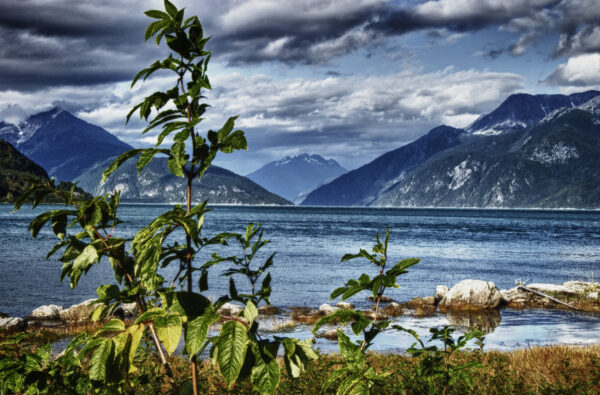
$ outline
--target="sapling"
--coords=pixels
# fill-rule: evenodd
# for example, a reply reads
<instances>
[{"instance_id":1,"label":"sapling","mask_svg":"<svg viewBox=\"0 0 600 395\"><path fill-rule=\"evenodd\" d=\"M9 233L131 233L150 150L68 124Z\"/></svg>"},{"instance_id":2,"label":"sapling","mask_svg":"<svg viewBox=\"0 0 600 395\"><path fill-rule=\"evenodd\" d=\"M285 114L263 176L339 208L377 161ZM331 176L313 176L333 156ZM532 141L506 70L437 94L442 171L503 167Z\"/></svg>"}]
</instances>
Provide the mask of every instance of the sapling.
<instances>
[{"instance_id":1,"label":"sapling","mask_svg":"<svg viewBox=\"0 0 600 395\"><path fill-rule=\"evenodd\" d=\"M204 350L212 344L211 351L225 381L231 389L237 380L248 376L257 390L263 393L274 393L279 383L279 367L275 359L280 345L284 346L286 368L294 378L300 374L308 360L316 358L311 339L303 341L286 338L261 339L258 335L257 306L261 300L267 301L270 294L270 275L266 273L260 291L255 289L256 281L272 263L273 255L258 270L247 272L253 289L249 294L239 294L233 285L229 293L213 303L201 293L208 290L208 269L220 261L215 259L196 266L195 259L206 246L225 245L233 237L247 247L259 230L248 229L245 238L228 232L208 237L202 234L205 215L209 212L206 201L193 205L192 184L200 180L218 153L227 153L248 148L243 131L234 129L236 117L230 117L218 131L209 130L203 136L197 129L208 106L203 92L212 88L206 73L211 53L204 48L210 38L204 36L202 25L197 17L184 18L184 10L165 0L165 10L151 10L144 13L154 20L147 28L144 38L166 43L171 52L167 58L155 62L134 76L132 86L160 71L170 73L174 78L172 89L152 93L130 111L127 120L136 113L149 123L142 134L160 128L154 148L133 149L117 157L103 173L103 181L128 160L137 157L137 169L140 173L157 155L166 156L169 172L185 180L185 206L178 205L154 219L131 239L115 237L115 227L121 222L117 216L120 195L116 193L79 204L73 202L73 190L65 193L54 187L53 182L34 186L16 204L16 210L30 197L34 196L34 208L48 193L59 194L67 208L42 213L31 222L30 229L34 237L45 224L50 223L54 233L60 240L48 255L64 250L59 260L64 263L61 278L69 277L72 288L76 286L81 276L104 257L108 258L118 284L102 284L97 290L98 298L91 318L96 321L109 317L120 304L135 301L140 313L132 325L114 317L94 334L78 341L78 358L86 363L94 387L104 387L108 383L116 383L122 391L133 391L128 375L135 370L135 355L142 338L149 331L171 387L177 390L166 356L175 353L183 334L185 354L189 357L192 381L182 389L198 394L197 362ZM230 299L245 303L245 309L238 316L223 316L218 313L220 307ZM209 339L209 327L220 319L226 320L218 336ZM170 282L163 277L159 269L175 265L176 274ZM253 253L265 244L260 231L257 244L253 244ZM161 148L166 139L173 139L170 148ZM194 273L199 273L198 287L194 287ZM73 226L78 226L82 231L69 233ZM251 262L245 253L241 262Z\"/></svg>"},{"instance_id":2,"label":"sapling","mask_svg":"<svg viewBox=\"0 0 600 395\"><path fill-rule=\"evenodd\" d=\"M388 269L388 258L387 254L390 232L387 227L385 239L382 243L379 234L376 235L376 243L372 249L372 254L363 249L355 254L347 254L342 257L342 262L358 258L365 258L377 268L377 274L372 278L364 272L358 279L351 279L343 286L335 289L331 294L331 300L340 297L342 301L349 298L362 291L370 291L375 301L375 311L371 321L361 311L353 310L339 310L317 321L313 329L314 333L326 323L339 322L342 326L350 321L353 333L357 336L362 336L362 340L354 342L347 336L341 328L337 330L339 351L345 366L333 372L326 380L324 387L329 388L338 383L337 394L368 394L370 389L377 381L384 380L388 374L377 374L373 367L369 367L365 357L365 353L373 343L376 336L390 326L391 321L379 320L379 308L386 289L391 287L398 288L397 276L407 273L407 269L421 261L416 258L412 258L401 260Z\"/></svg>"}]
</instances>

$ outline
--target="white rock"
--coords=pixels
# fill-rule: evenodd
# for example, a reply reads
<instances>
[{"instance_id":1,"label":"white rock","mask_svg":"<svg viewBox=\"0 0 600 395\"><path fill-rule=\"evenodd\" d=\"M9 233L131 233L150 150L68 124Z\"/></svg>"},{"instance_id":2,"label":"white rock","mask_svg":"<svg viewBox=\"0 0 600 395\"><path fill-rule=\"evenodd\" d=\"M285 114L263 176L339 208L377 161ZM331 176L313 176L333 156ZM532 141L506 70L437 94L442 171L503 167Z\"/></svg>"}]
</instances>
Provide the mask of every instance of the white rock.
<instances>
[{"instance_id":1,"label":"white rock","mask_svg":"<svg viewBox=\"0 0 600 395\"><path fill-rule=\"evenodd\" d=\"M593 282L573 281L569 281L562 284L569 289L578 294L584 294L588 292L600 291L600 283Z\"/></svg>"},{"instance_id":2,"label":"white rock","mask_svg":"<svg viewBox=\"0 0 600 395\"><path fill-rule=\"evenodd\" d=\"M441 301L439 305L440 310L444 311L451 310L481 310L492 309L498 307L501 299L501 295L494 283L485 281L468 279L460 282L450 289Z\"/></svg>"},{"instance_id":3,"label":"white rock","mask_svg":"<svg viewBox=\"0 0 600 395\"><path fill-rule=\"evenodd\" d=\"M238 305L237 305L230 303L226 303L222 305L222 307L218 310L219 314L230 315L236 315L240 313L244 308Z\"/></svg>"},{"instance_id":4,"label":"white rock","mask_svg":"<svg viewBox=\"0 0 600 395\"><path fill-rule=\"evenodd\" d=\"M599 297L599 292L590 292L586 294L586 299L592 301L598 301Z\"/></svg>"},{"instance_id":5,"label":"white rock","mask_svg":"<svg viewBox=\"0 0 600 395\"><path fill-rule=\"evenodd\" d=\"M434 295L436 301L439 301L443 299L449 291L449 288L446 286L442 285L438 285L436 288L435 295L435 297Z\"/></svg>"},{"instance_id":6,"label":"white rock","mask_svg":"<svg viewBox=\"0 0 600 395\"><path fill-rule=\"evenodd\" d=\"M16 331L24 329L27 325L27 323L23 318L17 317L7 317L3 318L0 318L0 328L6 331Z\"/></svg>"},{"instance_id":7,"label":"white rock","mask_svg":"<svg viewBox=\"0 0 600 395\"><path fill-rule=\"evenodd\" d=\"M60 320L70 323L81 323L89 321L89 315L94 309L96 305L93 303L95 299L90 299L81 303L74 305L67 309L60 311Z\"/></svg>"},{"instance_id":8,"label":"white rock","mask_svg":"<svg viewBox=\"0 0 600 395\"><path fill-rule=\"evenodd\" d=\"M336 307L346 310L355 308L353 307L355 306L351 303L347 302L338 302L336 305Z\"/></svg>"},{"instance_id":9,"label":"white rock","mask_svg":"<svg viewBox=\"0 0 600 395\"><path fill-rule=\"evenodd\" d=\"M51 321L56 320L60 320L60 312L65 309L61 306L55 305L45 305L37 308L29 315L28 319L35 320L47 320Z\"/></svg>"},{"instance_id":10,"label":"white rock","mask_svg":"<svg viewBox=\"0 0 600 395\"><path fill-rule=\"evenodd\" d=\"M563 294L568 295L574 295L578 293L572 289L567 287L563 285L538 283L534 283L526 285L527 288L535 290L540 292L547 293Z\"/></svg>"},{"instance_id":11,"label":"white rock","mask_svg":"<svg viewBox=\"0 0 600 395\"><path fill-rule=\"evenodd\" d=\"M327 314L331 314L335 312L340 309L338 307L334 307L328 304L322 304L319 308L318 310L323 313L329 315Z\"/></svg>"}]
</instances>

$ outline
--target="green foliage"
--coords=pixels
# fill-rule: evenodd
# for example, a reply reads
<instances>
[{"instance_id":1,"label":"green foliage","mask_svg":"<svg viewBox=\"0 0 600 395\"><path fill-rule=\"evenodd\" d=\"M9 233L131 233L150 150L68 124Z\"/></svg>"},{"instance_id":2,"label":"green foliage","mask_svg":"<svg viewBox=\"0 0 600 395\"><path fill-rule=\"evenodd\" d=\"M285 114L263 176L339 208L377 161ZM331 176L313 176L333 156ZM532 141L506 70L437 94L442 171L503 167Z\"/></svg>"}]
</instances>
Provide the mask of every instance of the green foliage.
<instances>
[{"instance_id":1,"label":"green foliage","mask_svg":"<svg viewBox=\"0 0 600 395\"><path fill-rule=\"evenodd\" d=\"M212 262L216 263L221 262L232 262L234 266L227 270L221 275L230 277L230 295L231 299L243 302L250 299L254 306L258 306L262 300L270 305L271 283L271 276L267 269L272 266L276 253L269 255L266 259L263 264L253 270L252 262L261 248L268 244L269 240L263 240L263 231L259 222L256 228L252 222L247 227L243 235L237 234L228 235L238 242L243 251L241 257L236 256L232 256L224 258L215 253ZM245 276L250 285L250 293L239 294L234 280L232 275L240 275ZM259 290L257 287L259 281L264 274Z\"/></svg>"},{"instance_id":2,"label":"green foliage","mask_svg":"<svg viewBox=\"0 0 600 395\"><path fill-rule=\"evenodd\" d=\"M132 86L159 71L173 73L174 85L165 92L155 92L133 107L126 121L136 112L149 123L143 134L160 128L155 147L130 150L117 158L103 173L103 181L128 160L137 157L138 173L158 155L167 156L171 173L187 179L186 206L178 205L154 219L130 239L115 237L115 228L121 222L118 218L119 194L95 197L88 202L76 203L72 191L60 191L52 182L35 184L15 204L17 210L31 197L36 207L48 194L60 197L66 208L47 211L37 216L28 227L34 238L48 224L58 240L47 257L62 251L59 261L63 263L61 279L69 278L71 287L76 287L80 278L95 265L107 260L114 271L116 283L100 285L97 290L99 306L90 314L94 321L107 319L121 303L135 302L140 314L129 328L121 320L111 319L93 336L77 338L69 347L78 350L79 361L88 372L91 386L132 390L130 373L136 370L136 355L144 337L149 338L173 390L178 390L167 359L179 347L182 336L192 372L196 372L199 355L212 343L212 354L227 385L233 387L238 380L249 379L257 391L270 394L276 391L281 376L276 358L280 344L284 344L286 365L294 378L300 374L309 360L317 357L312 348L312 342L293 339L262 339L258 331L258 306L261 301L269 304L271 275L266 271L273 263L274 253L255 270L251 264L254 257L266 243L260 226L248 225L245 234L224 233L209 237L203 235L204 218L209 211L206 201L194 206L191 201L191 190L194 180L199 180L209 167L218 152L228 153L248 147L243 131L234 130L236 117L230 117L218 131L209 130L203 135L196 131L207 108L203 91L212 88L206 72L211 52L204 50L208 40L197 17L184 18L184 11L165 0L165 11L153 10L145 12L153 21L146 30L145 40L155 37L157 44L165 42L172 54L142 70L134 77ZM230 292L213 303L201 294L209 289L208 270L226 260L234 265L223 274L230 277ZM196 258L204 247L227 244L230 239L238 241L244 256L221 258L216 252L208 262L197 264ZM237 317L221 316L217 310L227 301L243 302L246 307ZM250 292L238 292L233 275L244 275L250 283ZM174 265L178 272L169 284L159 273L159 269ZM208 338L209 326L220 319L225 321L218 336ZM196 391L200 384L195 379L187 388ZM196 292L193 281L195 273L200 275ZM168 139L172 140L171 148L160 148ZM186 242L180 245L181 236Z\"/></svg>"},{"instance_id":3,"label":"green foliage","mask_svg":"<svg viewBox=\"0 0 600 395\"><path fill-rule=\"evenodd\" d=\"M375 314L371 323L362 312L353 310L341 310L320 319L313 328L313 333L326 324L338 321L342 326L349 322L355 335L362 335L363 340L356 343L352 342L342 329L338 329L338 347L345 364L344 367L332 373L327 379L324 386L326 390L338 383L337 394L367 394L376 382L384 380L387 375L377 374L374 369L366 364L364 355L377 335L388 328L390 321L378 321L379 306L386 288L399 287L397 283L397 276L406 273L408 268L418 263L419 259L413 258L399 261L391 268L386 270L388 258L387 254L390 232L388 227L386 231L385 241L381 241L379 234L376 235L376 243L372 248L372 254L362 248L357 254L347 254L342 257L342 262L358 258L364 258L377 267L377 275L372 278L364 272L358 279L351 279L343 286L335 289L331 295L332 299L339 297L343 300L363 291L370 291L376 302Z\"/></svg>"},{"instance_id":4,"label":"green foliage","mask_svg":"<svg viewBox=\"0 0 600 395\"><path fill-rule=\"evenodd\" d=\"M406 329L398 325L394 325L393 328L403 331L414 337L417 342L412 345L407 351L411 355L419 359L419 364L416 370L416 379L421 380L427 383L428 391L431 395L437 393L436 386L438 379L441 379L441 383L443 387L443 392L446 393L448 387L458 381L464 382L469 389L473 389L473 382L472 369L484 367L477 361L470 361L466 363L452 362L452 355L458 351L465 348L469 340L473 339L477 339L482 342L482 332L476 329L468 332L454 340L453 334L456 328L449 326L445 326L441 328L430 328L431 337L428 343L438 341L443 344L442 350L434 344L427 346L420 338L414 330Z\"/></svg>"}]
</instances>

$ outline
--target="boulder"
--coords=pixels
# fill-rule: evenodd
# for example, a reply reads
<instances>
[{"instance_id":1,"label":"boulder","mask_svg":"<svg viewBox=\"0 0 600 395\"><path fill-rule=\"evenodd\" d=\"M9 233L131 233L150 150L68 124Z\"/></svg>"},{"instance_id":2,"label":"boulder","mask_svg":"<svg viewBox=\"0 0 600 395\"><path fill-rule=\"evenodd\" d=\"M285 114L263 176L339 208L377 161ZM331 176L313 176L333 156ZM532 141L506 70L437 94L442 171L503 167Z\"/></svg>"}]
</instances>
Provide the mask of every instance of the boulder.
<instances>
[{"instance_id":1,"label":"boulder","mask_svg":"<svg viewBox=\"0 0 600 395\"><path fill-rule=\"evenodd\" d=\"M598 302L599 300L599 292L588 292L587 294L586 292L585 298L589 301Z\"/></svg>"},{"instance_id":2,"label":"boulder","mask_svg":"<svg viewBox=\"0 0 600 395\"><path fill-rule=\"evenodd\" d=\"M53 305L45 305L39 307L32 311L30 315L26 318L29 320L48 321L57 321L61 319L60 312L64 310L63 306Z\"/></svg>"},{"instance_id":3,"label":"boulder","mask_svg":"<svg viewBox=\"0 0 600 395\"><path fill-rule=\"evenodd\" d=\"M338 307L334 307L328 304L323 304L319 307L318 311L327 315L335 313L335 312L340 309Z\"/></svg>"},{"instance_id":4,"label":"boulder","mask_svg":"<svg viewBox=\"0 0 600 395\"><path fill-rule=\"evenodd\" d=\"M70 308L61 310L59 314L61 320L67 323L72 324L84 323L89 321L89 316L96 306L97 305L93 303L96 299L90 299L76 305L71 306Z\"/></svg>"},{"instance_id":5,"label":"boulder","mask_svg":"<svg viewBox=\"0 0 600 395\"><path fill-rule=\"evenodd\" d=\"M587 293L600 291L600 283L594 282L573 281L570 281L563 283L563 286L579 295L583 295Z\"/></svg>"},{"instance_id":6,"label":"boulder","mask_svg":"<svg viewBox=\"0 0 600 395\"><path fill-rule=\"evenodd\" d=\"M226 315L230 315L230 316L239 314L240 312L244 310L245 309L241 306L230 303L224 303L218 311L219 314Z\"/></svg>"},{"instance_id":7,"label":"boulder","mask_svg":"<svg viewBox=\"0 0 600 395\"><path fill-rule=\"evenodd\" d=\"M268 315L270 316L279 314L283 313L281 309L275 306L271 305L265 305L258 308L258 310L259 314L264 315Z\"/></svg>"},{"instance_id":8,"label":"boulder","mask_svg":"<svg viewBox=\"0 0 600 395\"><path fill-rule=\"evenodd\" d=\"M332 329L317 333L316 332L315 337L320 338L324 338L328 340L335 341L338 339L338 333L336 329Z\"/></svg>"},{"instance_id":9,"label":"boulder","mask_svg":"<svg viewBox=\"0 0 600 395\"><path fill-rule=\"evenodd\" d=\"M396 301L392 298L384 295L381 298L381 303L390 303ZM371 295L366 298L366 299L371 301L375 301L375 298Z\"/></svg>"},{"instance_id":10,"label":"boulder","mask_svg":"<svg viewBox=\"0 0 600 395\"><path fill-rule=\"evenodd\" d=\"M436 288L435 294L434 298L435 298L436 303L439 303L449 291L449 288L446 286L442 285L438 285Z\"/></svg>"},{"instance_id":11,"label":"boulder","mask_svg":"<svg viewBox=\"0 0 600 395\"><path fill-rule=\"evenodd\" d=\"M371 320L375 319L375 312L373 311L362 311L363 315L368 319ZM383 321L388 319L389 317L388 315L383 313L380 310L377 315L377 321Z\"/></svg>"},{"instance_id":12,"label":"boulder","mask_svg":"<svg viewBox=\"0 0 600 395\"><path fill-rule=\"evenodd\" d=\"M22 318L18 317L6 317L4 318L0 318L0 329L8 332L19 331L25 329L28 323Z\"/></svg>"},{"instance_id":13,"label":"boulder","mask_svg":"<svg viewBox=\"0 0 600 395\"><path fill-rule=\"evenodd\" d=\"M137 317L138 313L137 303L133 302L131 303L124 303L122 304L114 311L113 316L123 319Z\"/></svg>"},{"instance_id":14,"label":"boulder","mask_svg":"<svg viewBox=\"0 0 600 395\"><path fill-rule=\"evenodd\" d=\"M448 292L440 302L439 305L440 310L444 312L450 310L469 311L473 311L493 309L498 307L502 297L500 293L493 282L489 282L485 281L468 279L460 282L453 287Z\"/></svg>"},{"instance_id":15,"label":"boulder","mask_svg":"<svg viewBox=\"0 0 600 395\"><path fill-rule=\"evenodd\" d=\"M512 308L523 308L530 305L537 299L541 299L532 293L520 289L515 287L508 290L502 290L500 291L502 298L502 303ZM542 299L548 300L544 298Z\"/></svg>"},{"instance_id":16,"label":"boulder","mask_svg":"<svg viewBox=\"0 0 600 395\"><path fill-rule=\"evenodd\" d=\"M403 306L400 304L396 302L392 302L388 304L387 304L382 307L381 307L379 311L384 314L390 316L398 316L403 314Z\"/></svg>"},{"instance_id":17,"label":"boulder","mask_svg":"<svg viewBox=\"0 0 600 395\"><path fill-rule=\"evenodd\" d=\"M353 307L355 306L351 303L347 302L338 302L335 306L341 309L347 310L355 308Z\"/></svg>"},{"instance_id":18,"label":"boulder","mask_svg":"<svg viewBox=\"0 0 600 395\"><path fill-rule=\"evenodd\" d=\"M575 296L578 292L574 289L567 287L564 285L554 284L535 283L531 284L527 284L526 287L533 290L547 294L551 296L557 297L564 296L562 297L571 296Z\"/></svg>"}]
</instances>

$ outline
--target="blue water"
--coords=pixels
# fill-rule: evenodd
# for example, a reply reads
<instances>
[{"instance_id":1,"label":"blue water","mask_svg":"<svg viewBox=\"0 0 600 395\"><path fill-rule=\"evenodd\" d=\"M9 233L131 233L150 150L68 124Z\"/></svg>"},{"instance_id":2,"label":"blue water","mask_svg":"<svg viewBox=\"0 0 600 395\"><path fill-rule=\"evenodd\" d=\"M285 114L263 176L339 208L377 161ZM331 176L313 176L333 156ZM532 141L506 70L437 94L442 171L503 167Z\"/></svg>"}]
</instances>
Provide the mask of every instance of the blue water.
<instances>
[{"instance_id":1,"label":"blue water","mask_svg":"<svg viewBox=\"0 0 600 395\"><path fill-rule=\"evenodd\" d=\"M208 236L225 231L243 232L247 223L261 221L266 237L272 242L265 247L263 257L276 251L275 265L271 269L273 280L272 304L283 307L296 306L315 307L327 302L331 290L363 272L372 273L374 269L361 260L339 263L343 254L372 247L376 232L384 233L387 226L391 228L389 258L394 261L409 257L422 258L421 262L400 278L401 288L389 290L389 295L403 302L415 296L432 296L437 284L450 286L466 278L492 280L500 289L513 287L516 278L536 282L560 283L570 280L591 280L600 275L600 212L592 211L405 209L270 207L235 207L217 206L206 217L203 233ZM27 232L27 225L34 216L52 207L46 206L32 210L27 206L13 215L12 206L0 204L0 312L23 317L42 304L58 304L66 307L94 296L97 285L114 281L108 262L94 267L75 289L70 289L67 281L59 283L61 264L55 260L46 260L45 255L56 240L48 227L34 241ZM117 233L120 237L130 235L170 207L153 205L121 205L120 216L124 221ZM219 275L225 267L216 266L211 273L208 296L216 298L225 292L228 279ZM170 281L177 269L168 267L162 274ZM503 322L495 333L501 333L510 323L503 312ZM561 321L577 322L572 315L562 316L552 316ZM197 262L208 259L212 250L198 255ZM365 304L364 294L353 299L356 304ZM232 248L220 250L223 255L240 252ZM585 318L586 325L589 330L589 319Z\"/></svg>"}]
</instances>

